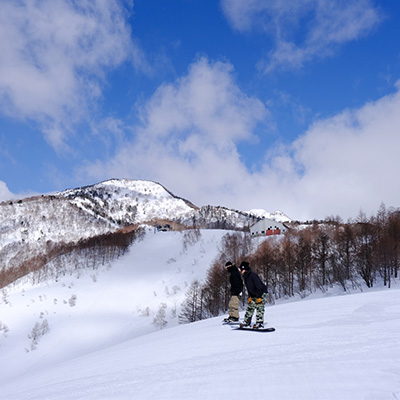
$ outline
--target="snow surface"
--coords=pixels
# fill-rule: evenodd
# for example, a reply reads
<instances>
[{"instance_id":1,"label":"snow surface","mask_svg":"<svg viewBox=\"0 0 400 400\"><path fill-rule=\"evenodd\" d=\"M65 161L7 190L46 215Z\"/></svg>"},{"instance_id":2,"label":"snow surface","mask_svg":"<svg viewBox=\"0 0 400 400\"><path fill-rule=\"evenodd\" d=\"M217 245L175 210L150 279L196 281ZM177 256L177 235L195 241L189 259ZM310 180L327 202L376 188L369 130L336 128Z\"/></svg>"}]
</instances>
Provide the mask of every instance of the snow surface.
<instances>
[{"instance_id":1,"label":"snow surface","mask_svg":"<svg viewBox=\"0 0 400 400\"><path fill-rule=\"evenodd\" d=\"M324 295L299 301L286 301L266 308L266 322L277 329L274 333L243 332L221 325L221 317L179 326L177 314L187 288L193 280L203 277L217 254L218 244L227 231L201 231L201 240L190 246L183 246L183 234L176 232L148 233L143 241L135 243L128 254L113 264L112 268L75 277L66 276L61 281L32 286L22 281L4 295L0 303L0 321L10 329L0 335L0 400L124 399L228 399L259 398L286 400L320 399L325 400L400 400L400 289L396 287L348 295ZM28 336L35 322L48 320L50 330L39 341L36 349L31 350ZM168 325L162 330L151 322L162 304L166 305ZM76 295L76 305L70 302L72 295Z\"/></svg>"}]
</instances>

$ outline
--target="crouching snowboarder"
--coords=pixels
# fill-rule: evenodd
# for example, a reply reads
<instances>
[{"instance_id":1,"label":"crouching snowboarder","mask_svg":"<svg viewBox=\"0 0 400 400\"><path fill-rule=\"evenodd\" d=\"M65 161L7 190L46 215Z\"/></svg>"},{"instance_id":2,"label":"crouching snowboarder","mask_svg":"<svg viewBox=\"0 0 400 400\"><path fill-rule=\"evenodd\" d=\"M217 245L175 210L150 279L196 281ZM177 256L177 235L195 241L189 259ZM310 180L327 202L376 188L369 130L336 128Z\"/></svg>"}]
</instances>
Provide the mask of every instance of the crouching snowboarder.
<instances>
[{"instance_id":1,"label":"crouching snowboarder","mask_svg":"<svg viewBox=\"0 0 400 400\"><path fill-rule=\"evenodd\" d=\"M261 280L257 274L251 270L249 263L247 261L243 261L240 266L240 270L243 276L244 281L248 292L248 305L245 314L244 319L243 326L247 327L251 327L251 321L255 310L256 312L256 324L252 327L256 329L264 327L264 318L265 304L267 300L267 287Z\"/></svg>"},{"instance_id":2,"label":"crouching snowboarder","mask_svg":"<svg viewBox=\"0 0 400 400\"><path fill-rule=\"evenodd\" d=\"M237 267L229 261L225 264L225 268L230 275L231 297L228 305L229 309L229 316L222 321L226 323L239 321L239 302L241 294L243 290L243 283L241 275Z\"/></svg>"}]
</instances>

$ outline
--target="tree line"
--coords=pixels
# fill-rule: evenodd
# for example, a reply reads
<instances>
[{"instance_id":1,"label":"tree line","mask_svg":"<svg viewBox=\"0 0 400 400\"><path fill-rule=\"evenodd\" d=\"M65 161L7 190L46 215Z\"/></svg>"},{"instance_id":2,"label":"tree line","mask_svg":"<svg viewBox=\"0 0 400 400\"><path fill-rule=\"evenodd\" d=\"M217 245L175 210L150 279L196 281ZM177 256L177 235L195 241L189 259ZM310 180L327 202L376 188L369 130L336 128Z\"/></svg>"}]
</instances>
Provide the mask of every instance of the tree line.
<instances>
[{"instance_id":1,"label":"tree line","mask_svg":"<svg viewBox=\"0 0 400 400\"><path fill-rule=\"evenodd\" d=\"M23 277L28 275L32 283L42 282L48 279L53 279L57 280L59 276L81 271L85 269L90 269L95 270L124 254L135 239L143 236L145 230L136 226L131 226L115 232L93 236L79 241L70 243L47 241L43 252L30 256L25 256L24 261L14 268L4 269L0 271L0 289ZM25 251L29 252L29 248Z\"/></svg>"},{"instance_id":2,"label":"tree line","mask_svg":"<svg viewBox=\"0 0 400 400\"><path fill-rule=\"evenodd\" d=\"M224 236L219 255L208 271L204 282L194 281L187 291L180 316L181 322L190 322L218 315L226 311L230 296L229 276L223 267L226 261L231 261L237 265L245 258L250 264L252 269L259 274L267 286L271 304L277 299L291 297L297 295L304 297L317 290L326 291L335 285L340 285L344 291L359 288L364 284L371 289L378 281L390 288L394 279L399 278L400 239L400 209L387 210L383 204L375 216L368 218L362 211L354 221L343 223L338 217L306 224L296 224L283 235L262 240L255 238L251 238L249 234L237 232ZM244 305L245 294L242 299Z\"/></svg>"}]
</instances>

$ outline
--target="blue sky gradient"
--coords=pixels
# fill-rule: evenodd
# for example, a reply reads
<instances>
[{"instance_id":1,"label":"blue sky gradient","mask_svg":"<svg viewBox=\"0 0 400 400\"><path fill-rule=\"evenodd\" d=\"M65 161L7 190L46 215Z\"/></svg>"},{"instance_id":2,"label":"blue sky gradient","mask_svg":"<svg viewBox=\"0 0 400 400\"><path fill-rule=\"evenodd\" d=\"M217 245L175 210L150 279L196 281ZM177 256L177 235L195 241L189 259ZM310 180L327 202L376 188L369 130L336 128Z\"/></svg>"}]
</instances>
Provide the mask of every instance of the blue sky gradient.
<instances>
[{"instance_id":1,"label":"blue sky gradient","mask_svg":"<svg viewBox=\"0 0 400 400\"><path fill-rule=\"evenodd\" d=\"M213 2L200 0L80 0L61 0L21 1L3 0L0 22L0 200L88 185L111 178L147 179L159 182L177 195L188 199L199 206L210 204L245 210L260 208L270 211L281 210L295 220L339 216L344 219L356 218L361 210L368 215L376 212L382 203L389 207L399 207L400 185L398 181L400 133L400 2L369 0L289 0L282 2L267 0L222 0Z\"/></svg>"}]
</instances>

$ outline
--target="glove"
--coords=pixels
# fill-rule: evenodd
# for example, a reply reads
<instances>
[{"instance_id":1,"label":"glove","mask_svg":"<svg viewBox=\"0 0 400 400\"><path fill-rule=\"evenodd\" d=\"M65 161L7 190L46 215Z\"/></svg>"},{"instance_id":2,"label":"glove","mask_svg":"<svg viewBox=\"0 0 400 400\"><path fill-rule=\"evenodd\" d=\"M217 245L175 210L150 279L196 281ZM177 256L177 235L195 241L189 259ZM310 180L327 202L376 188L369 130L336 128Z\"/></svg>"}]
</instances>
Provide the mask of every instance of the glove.
<instances>
[{"instance_id":1,"label":"glove","mask_svg":"<svg viewBox=\"0 0 400 400\"><path fill-rule=\"evenodd\" d=\"M262 298L260 297L256 299L257 304L261 304L262 302Z\"/></svg>"},{"instance_id":2,"label":"glove","mask_svg":"<svg viewBox=\"0 0 400 400\"><path fill-rule=\"evenodd\" d=\"M249 305L252 301L252 297L249 297L248 299L248 303Z\"/></svg>"}]
</instances>

